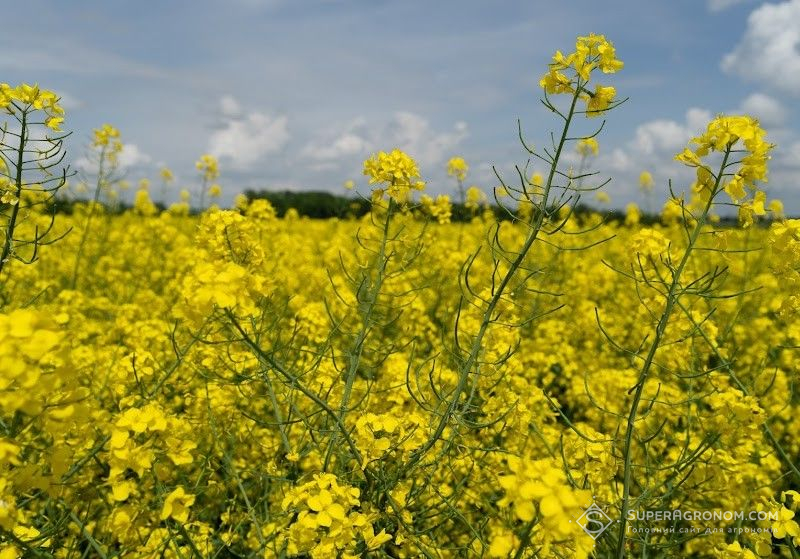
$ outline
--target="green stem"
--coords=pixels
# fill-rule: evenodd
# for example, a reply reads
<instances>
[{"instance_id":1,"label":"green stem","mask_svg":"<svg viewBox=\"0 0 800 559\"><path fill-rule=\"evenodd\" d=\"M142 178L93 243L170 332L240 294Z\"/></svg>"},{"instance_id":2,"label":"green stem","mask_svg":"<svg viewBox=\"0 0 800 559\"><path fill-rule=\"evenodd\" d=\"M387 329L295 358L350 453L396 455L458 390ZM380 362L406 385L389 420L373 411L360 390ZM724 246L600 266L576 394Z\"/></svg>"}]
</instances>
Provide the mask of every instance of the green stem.
<instances>
[{"instance_id":1,"label":"green stem","mask_svg":"<svg viewBox=\"0 0 800 559\"><path fill-rule=\"evenodd\" d=\"M106 157L107 146L103 145L101 148L97 179L91 205L89 207L86 224L82 232L75 258L72 277L70 285L70 289L76 289L78 280L80 264L85 246L88 239L90 229L96 207L98 205L102 187L105 182L105 174L104 165Z\"/></svg>"},{"instance_id":2,"label":"green stem","mask_svg":"<svg viewBox=\"0 0 800 559\"><path fill-rule=\"evenodd\" d=\"M10 258L13 247L14 233L21 203L21 197L23 186L23 169L25 146L27 135L27 111L22 110L21 126L19 140L19 146L17 152L17 160L15 174L15 181L17 202L13 205L7 226L5 239L2 252L0 255L0 278L6 263Z\"/></svg>"},{"instance_id":3,"label":"green stem","mask_svg":"<svg viewBox=\"0 0 800 559\"><path fill-rule=\"evenodd\" d=\"M627 517L629 511L630 492L632 480L632 456L631 449L635 427L635 423L645 386L649 376L655 355L665 334L668 323L678 298L676 294L683 271L688 262L695 244L705 224L714 199L718 191L731 148L729 146L726 150L718 175L705 207L688 239L688 243L680 262L672 275L672 280L666 298L665 308L656 327L653 342L646 357L635 386L635 390L629 413L622 453L624 457L623 490L621 513L617 543L617 559L623 559L625 553Z\"/></svg>"},{"instance_id":4,"label":"green stem","mask_svg":"<svg viewBox=\"0 0 800 559\"><path fill-rule=\"evenodd\" d=\"M373 315L385 276L385 272L388 261L386 254L386 248L388 241L390 221L395 202L390 197L385 220L383 224L381 241L378 254L374 264L375 274L375 280L367 294L366 305L363 309L361 320L361 329L357 335L352 347L349 352L349 362L345 377L345 385L341 403L338 412L338 423L343 424L351 396L353 387L363 352L365 342L371 328ZM333 431L326 452L323 470L327 471L333 451L337 441L337 431ZM364 278L369 280L369 274Z\"/></svg>"},{"instance_id":5,"label":"green stem","mask_svg":"<svg viewBox=\"0 0 800 559\"><path fill-rule=\"evenodd\" d=\"M493 321L494 312L510 282L522 264L532 246L537 239L544 223L549 193L555 176L562 151L567 139L569 129L582 88L579 82L574 93L557 148L554 154L546 185L542 197L541 207L534 222L530 224L530 229L523 246L497 287L483 314L480 328L471 346L470 352L461 367L458 383L445 411L442 415L432 436L410 457L408 462L403 469L403 475L416 465L439 440L456 409L461 396L467 386L473 368L476 364L482 347L482 341L489 326Z\"/></svg>"}]
</instances>

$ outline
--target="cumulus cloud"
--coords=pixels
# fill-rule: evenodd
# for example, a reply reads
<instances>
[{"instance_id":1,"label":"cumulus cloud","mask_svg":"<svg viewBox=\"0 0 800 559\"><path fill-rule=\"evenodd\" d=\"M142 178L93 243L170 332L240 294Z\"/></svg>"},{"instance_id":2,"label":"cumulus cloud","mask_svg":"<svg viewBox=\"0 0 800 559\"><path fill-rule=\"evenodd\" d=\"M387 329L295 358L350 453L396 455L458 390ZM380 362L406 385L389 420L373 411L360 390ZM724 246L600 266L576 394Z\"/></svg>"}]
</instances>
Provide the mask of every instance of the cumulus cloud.
<instances>
[{"instance_id":1,"label":"cumulus cloud","mask_svg":"<svg viewBox=\"0 0 800 559\"><path fill-rule=\"evenodd\" d=\"M400 148L416 159L423 171L439 164L451 156L468 134L468 128L465 122L456 122L450 130L436 130L427 119L420 115L410 112L397 112L388 121L381 123L370 123L363 117L358 117L337 131L328 130L308 143L302 151L303 156L316 160L316 169L328 169L336 167L332 163L338 163L352 167L358 160L362 160L374 151Z\"/></svg>"},{"instance_id":2,"label":"cumulus cloud","mask_svg":"<svg viewBox=\"0 0 800 559\"><path fill-rule=\"evenodd\" d=\"M117 163L119 171L125 171L136 168L146 166L152 162L152 158L141 150L136 144L128 143L124 143L122 149L117 158ZM75 166L78 170L93 176L98 172L98 167L97 162L92 161L85 157L81 157L75 161Z\"/></svg>"},{"instance_id":3,"label":"cumulus cloud","mask_svg":"<svg viewBox=\"0 0 800 559\"><path fill-rule=\"evenodd\" d=\"M328 162L333 162L357 156L362 157L369 153L373 148L372 141L368 138L369 134L366 119L362 117L358 117L339 129L331 129L323 132L307 143L301 151L301 155L321 163Z\"/></svg>"},{"instance_id":4,"label":"cumulus cloud","mask_svg":"<svg viewBox=\"0 0 800 559\"><path fill-rule=\"evenodd\" d=\"M220 125L209 137L208 151L222 160L226 160L235 169L241 171L253 169L265 156L279 152L289 142L288 120L287 116L272 116L258 111L245 113L236 99L230 96L225 96L220 101Z\"/></svg>"},{"instance_id":5,"label":"cumulus cloud","mask_svg":"<svg viewBox=\"0 0 800 559\"><path fill-rule=\"evenodd\" d=\"M423 166L431 166L440 163L453 152L456 148L468 135L468 128L466 123L461 121L456 123L451 131L439 132L433 130L428 120L416 114L408 112L397 112L388 127L386 139L409 153Z\"/></svg>"},{"instance_id":6,"label":"cumulus cloud","mask_svg":"<svg viewBox=\"0 0 800 559\"><path fill-rule=\"evenodd\" d=\"M75 97L67 92L58 90L56 93L60 99L59 103L65 111L69 112L83 108L84 104L81 100Z\"/></svg>"},{"instance_id":7,"label":"cumulus cloud","mask_svg":"<svg viewBox=\"0 0 800 559\"><path fill-rule=\"evenodd\" d=\"M800 0L790 0L777 4L765 4L753 11L748 18L747 28L743 37L733 51L724 56L721 65L724 71L737 75L747 80L762 83L781 91L800 96Z\"/></svg>"},{"instance_id":8,"label":"cumulus cloud","mask_svg":"<svg viewBox=\"0 0 800 559\"><path fill-rule=\"evenodd\" d=\"M705 109L691 108L686 112L685 123L667 119L659 119L647 122L637 127L634 140L631 145L634 150L646 155L650 155L670 151L677 151L685 145L688 139L700 132L712 117L711 113Z\"/></svg>"},{"instance_id":9,"label":"cumulus cloud","mask_svg":"<svg viewBox=\"0 0 800 559\"><path fill-rule=\"evenodd\" d=\"M151 162L151 157L145 153L135 144L124 144L123 148L118 157L118 163L120 168L123 169L133 168L138 166L145 165Z\"/></svg>"},{"instance_id":10,"label":"cumulus cloud","mask_svg":"<svg viewBox=\"0 0 800 559\"><path fill-rule=\"evenodd\" d=\"M713 114L704 108L693 107L687 110L682 120L677 120L664 118L647 121L637 126L630 140L608 150L604 150L602 140L600 156L591 166L612 175L614 180L608 187L608 191L615 203L621 206L627 201L634 200L643 201L638 185L639 174L646 169L652 174L658 186L655 191L657 200L665 198L667 194L666 185L669 179L675 179L675 188L680 190L683 185L689 184L691 173L683 166L674 161L674 156L684 148L689 140L703 131Z\"/></svg>"},{"instance_id":11,"label":"cumulus cloud","mask_svg":"<svg viewBox=\"0 0 800 559\"><path fill-rule=\"evenodd\" d=\"M787 117L788 111L778 100L763 93L754 93L742 101L739 112L757 117L763 126L768 127L778 127L783 125Z\"/></svg>"},{"instance_id":12,"label":"cumulus cloud","mask_svg":"<svg viewBox=\"0 0 800 559\"><path fill-rule=\"evenodd\" d=\"M225 95L220 100L220 110L222 115L229 118L240 118L242 111L241 106L237 100L231 95Z\"/></svg>"}]
</instances>

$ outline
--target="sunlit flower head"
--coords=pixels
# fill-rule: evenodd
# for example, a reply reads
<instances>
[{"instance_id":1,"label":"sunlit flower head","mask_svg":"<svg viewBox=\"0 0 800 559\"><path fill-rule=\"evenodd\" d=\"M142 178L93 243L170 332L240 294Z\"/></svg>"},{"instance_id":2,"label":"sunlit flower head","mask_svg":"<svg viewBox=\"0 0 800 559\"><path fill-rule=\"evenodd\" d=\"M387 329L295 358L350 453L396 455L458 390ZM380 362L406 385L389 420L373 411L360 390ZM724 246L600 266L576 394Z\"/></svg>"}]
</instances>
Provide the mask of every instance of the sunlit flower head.
<instances>
[{"instance_id":1,"label":"sunlit flower head","mask_svg":"<svg viewBox=\"0 0 800 559\"><path fill-rule=\"evenodd\" d=\"M203 154L195 164L196 167L205 181L212 181L219 177L219 169L217 160L213 155L207 154Z\"/></svg>"},{"instance_id":2,"label":"sunlit flower head","mask_svg":"<svg viewBox=\"0 0 800 559\"><path fill-rule=\"evenodd\" d=\"M458 181L465 181L469 166L462 157L455 157L450 159L447 164L447 171L448 175L456 177Z\"/></svg>"},{"instance_id":3,"label":"sunlit flower head","mask_svg":"<svg viewBox=\"0 0 800 559\"><path fill-rule=\"evenodd\" d=\"M380 152L365 160L363 174L369 177L369 184L384 184L386 193L397 203L406 203L410 197L411 190L423 190L425 185L423 181L417 180L420 176L416 162L408 155L399 149L395 149L390 152Z\"/></svg>"},{"instance_id":4,"label":"sunlit flower head","mask_svg":"<svg viewBox=\"0 0 800 559\"><path fill-rule=\"evenodd\" d=\"M578 141L576 145L577 152L581 155L585 157L591 155L598 155L599 151L599 144L596 138L592 137L584 138Z\"/></svg>"}]
</instances>

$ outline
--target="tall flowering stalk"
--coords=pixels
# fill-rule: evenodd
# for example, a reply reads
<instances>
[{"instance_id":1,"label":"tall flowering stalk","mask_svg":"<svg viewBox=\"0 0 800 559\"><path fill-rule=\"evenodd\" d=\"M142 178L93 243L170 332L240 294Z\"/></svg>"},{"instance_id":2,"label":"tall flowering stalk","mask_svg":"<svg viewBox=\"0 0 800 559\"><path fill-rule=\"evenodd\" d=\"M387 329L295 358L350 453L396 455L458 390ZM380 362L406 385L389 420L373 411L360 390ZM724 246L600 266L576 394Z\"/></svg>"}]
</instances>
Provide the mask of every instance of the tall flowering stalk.
<instances>
[{"instance_id":1,"label":"tall flowering stalk","mask_svg":"<svg viewBox=\"0 0 800 559\"><path fill-rule=\"evenodd\" d=\"M343 393L337 416L337 423L345 425L345 417L349 408L354 384L358 370L362 363L362 356L367 338L377 324L375 313L393 255L387 248L392 239L390 226L394 215L398 208L409 203L413 189L419 191L424 189L425 183L419 179L420 175L416 162L410 156L398 149L387 152L380 152L365 161L363 172L369 179L369 183L377 185L372 192L373 211L380 215L382 209L383 217L379 224L380 234L373 258L359 278L355 291L356 301L359 311L359 328L353 337L352 344L347 352L348 364L343 374L344 382ZM325 457L325 468L327 468L338 441L338 432L334 430L329 441Z\"/></svg>"},{"instance_id":2,"label":"tall flowering stalk","mask_svg":"<svg viewBox=\"0 0 800 559\"><path fill-rule=\"evenodd\" d=\"M211 194L209 191L214 180L219 177L219 166L218 161L213 155L207 154L203 154L195 165L200 174L201 179L201 183L199 195L199 208L201 212L205 210L206 194Z\"/></svg>"},{"instance_id":3,"label":"tall flowering stalk","mask_svg":"<svg viewBox=\"0 0 800 559\"><path fill-rule=\"evenodd\" d=\"M456 434L458 424L472 424L468 419L473 409L480 368L487 364L482 357L486 348L487 333L500 322L500 315L514 306L507 294L518 275L525 276L523 283L532 275L526 264L529 253L540 238L557 232L561 227L557 223L560 214L568 203L577 204L579 193L574 189L567 173L560 169L562 155L567 144L582 138L571 137L570 130L576 115L582 113L589 117L600 116L617 105L615 88L596 84L592 80L595 70L611 74L622 68L623 63L617 59L613 46L603 36L591 35L577 38L575 51L567 56L557 51L549 70L541 79L540 84L544 91L544 104L562 119L563 125L552 150L540 155L523 143L530 154L546 162L550 170L538 196L533 192L531 183L524 177L520 187L513 188L503 182L504 190L517 200L534 207L529 220L518 220L526 231L521 247L507 258L494 257L491 290L484 294L470 291L470 297L466 304L479 309L477 321L466 336L467 327L460 310L455 325L455 358L458 374L455 387L441 398L438 407L431 410L436 418L430 436L420 448L414 452L404 466L403 475L407 475L416 468L436 464L423 462L443 437L449 427ZM533 524L532 519L521 531L516 557L520 557L528 545ZM477 257L476 253L463 267L463 282L469 290L471 268ZM553 95L567 96L567 109L563 112L549 99ZM495 232L493 248L495 254L505 253ZM501 260L508 264L502 272ZM521 178L526 174L518 169ZM468 344L462 345L465 336ZM559 190L561 198L554 194Z\"/></svg>"},{"instance_id":4,"label":"tall flowering stalk","mask_svg":"<svg viewBox=\"0 0 800 559\"><path fill-rule=\"evenodd\" d=\"M111 191L114 184L120 181L118 174L118 163L123 147L119 130L110 124L103 124L100 128L94 129L92 141L88 156L89 163L96 167L96 174L94 178L94 188L91 200L87 206L85 220L81 230L73 266L73 271L70 285L71 289L76 289L79 280L80 269L87 243L90 237L94 219L101 208L100 200L103 193L107 193L107 201L112 196Z\"/></svg>"},{"instance_id":5,"label":"tall flowering stalk","mask_svg":"<svg viewBox=\"0 0 800 559\"><path fill-rule=\"evenodd\" d=\"M456 156L450 159L447 164L447 171L448 175L454 177L457 182L457 187L459 199L459 203L463 206L466 202L464 185L469 167L464 158Z\"/></svg>"},{"instance_id":6,"label":"tall flowering stalk","mask_svg":"<svg viewBox=\"0 0 800 559\"><path fill-rule=\"evenodd\" d=\"M56 192L66 183L68 168L59 169L65 156L63 141L67 134L61 132L60 127L64 119L64 111L59 102L59 97L52 91L40 89L37 85L20 84L16 88L0 82L0 109L13 118L12 124L3 123L0 133L0 212L2 232L2 248L0 252L0 280L7 264L12 258L29 264L37 258L39 247L54 241L46 239L54 223L54 219L41 231L37 225L32 235L20 237L17 232L21 222L30 218L32 211L41 211L51 202Z\"/></svg>"},{"instance_id":7,"label":"tall flowering stalk","mask_svg":"<svg viewBox=\"0 0 800 559\"><path fill-rule=\"evenodd\" d=\"M631 509L631 492L634 480L633 448L643 397L656 365L656 353L664 343L668 325L675 310L682 307L681 299L698 291L698 280L686 283L683 276L709 218L710 213L719 196L726 192L732 202L742 208L747 208L747 199L760 197L755 184L766 179L768 155L773 146L765 141L765 131L749 116L720 116L711 121L703 134L691 140L690 146L676 156L677 160L696 170L696 181L693 188L700 204L700 212L694 213L684 206L684 216L694 221L694 226L687 230L687 242L680 257L673 261L671 256L667 258L668 280L664 281L663 309L652 334L650 346L643 357L636 384L629 390L633 396L627 415L625 434L619 445L619 452L623 460L622 490L616 550L616 556L620 559L625 557L628 537L627 530L628 514ZM712 154L716 154L721 160L715 170L705 160ZM698 448L694 460L706 449L707 441L703 441ZM688 462L680 464L680 469L688 467ZM717 275L712 275L708 281L713 282ZM711 290L710 282L703 290Z\"/></svg>"}]
</instances>

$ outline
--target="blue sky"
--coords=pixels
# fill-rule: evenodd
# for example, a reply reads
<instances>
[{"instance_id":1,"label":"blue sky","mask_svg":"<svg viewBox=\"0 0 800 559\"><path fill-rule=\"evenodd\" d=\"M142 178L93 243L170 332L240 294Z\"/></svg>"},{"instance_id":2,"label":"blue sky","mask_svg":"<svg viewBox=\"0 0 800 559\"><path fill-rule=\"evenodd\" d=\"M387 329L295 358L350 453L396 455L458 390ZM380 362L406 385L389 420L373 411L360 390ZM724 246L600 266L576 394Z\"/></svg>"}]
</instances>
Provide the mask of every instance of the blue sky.
<instances>
[{"instance_id":1,"label":"blue sky","mask_svg":"<svg viewBox=\"0 0 800 559\"><path fill-rule=\"evenodd\" d=\"M75 131L69 146L72 162L79 161L93 129L108 121L122 130L129 178L156 177L158 167L166 163L178 177L176 189L196 186L195 160L204 152L219 154L226 199L244 188L341 190L345 179L360 179L361 162L371 151L401 147L416 158L432 192L451 192L454 187L443 171L448 157L461 154L471 165L469 182L488 190L497 184L490 166L509 172L526 157L515 135L518 117L534 144L542 146L555 122L539 103L538 81L555 49L571 50L576 35L601 32L614 42L626 69L606 80L630 101L609 115L595 167L615 180L607 187L614 207L638 199L637 176L644 168L654 173L660 198L666 195L666 179L686 180L686 171L671 158L713 113L755 112L777 145L768 192L784 200L789 211L800 213L800 125L795 107L800 96L800 0L766 3L753 0L733 0L516 2L295 0L89 1L34 0L5 9L6 31L0 38L0 82L36 82L63 95L68 111L67 128Z\"/></svg>"}]
</instances>

